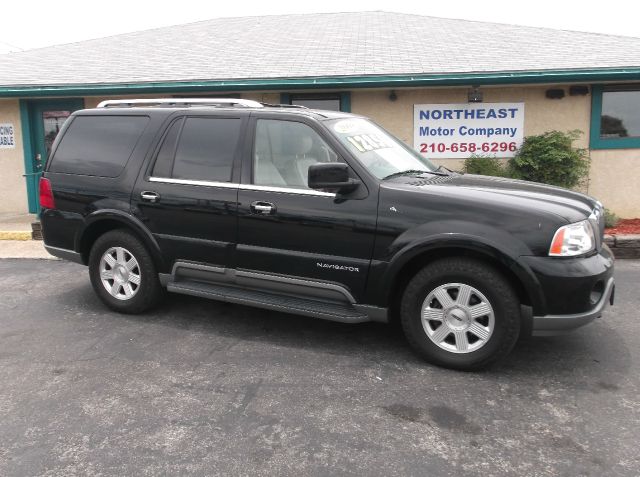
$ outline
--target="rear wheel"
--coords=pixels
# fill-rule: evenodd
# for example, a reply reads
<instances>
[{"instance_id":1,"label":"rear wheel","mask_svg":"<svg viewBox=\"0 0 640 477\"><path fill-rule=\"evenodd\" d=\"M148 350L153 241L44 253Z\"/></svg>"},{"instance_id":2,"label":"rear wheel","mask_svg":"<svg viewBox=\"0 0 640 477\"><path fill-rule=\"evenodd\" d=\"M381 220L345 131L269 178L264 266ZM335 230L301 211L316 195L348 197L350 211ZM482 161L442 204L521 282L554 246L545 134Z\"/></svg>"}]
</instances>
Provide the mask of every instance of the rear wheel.
<instances>
[{"instance_id":1,"label":"rear wheel","mask_svg":"<svg viewBox=\"0 0 640 477\"><path fill-rule=\"evenodd\" d=\"M162 290L152 258L141 241L129 232L122 230L115 230L106 233L97 239L91 250L89 260L89 269L91 281L94 289L97 294L106 305L119 312L135 314L148 310L158 303L162 294Z\"/></svg>"},{"instance_id":2,"label":"rear wheel","mask_svg":"<svg viewBox=\"0 0 640 477\"><path fill-rule=\"evenodd\" d=\"M404 291L401 307L401 322L408 341L426 360L441 366L464 370L480 369L507 355L517 340L520 328L520 309L518 297L503 275L493 268L477 260L462 258L448 258L431 263L415 275Z\"/></svg>"}]
</instances>

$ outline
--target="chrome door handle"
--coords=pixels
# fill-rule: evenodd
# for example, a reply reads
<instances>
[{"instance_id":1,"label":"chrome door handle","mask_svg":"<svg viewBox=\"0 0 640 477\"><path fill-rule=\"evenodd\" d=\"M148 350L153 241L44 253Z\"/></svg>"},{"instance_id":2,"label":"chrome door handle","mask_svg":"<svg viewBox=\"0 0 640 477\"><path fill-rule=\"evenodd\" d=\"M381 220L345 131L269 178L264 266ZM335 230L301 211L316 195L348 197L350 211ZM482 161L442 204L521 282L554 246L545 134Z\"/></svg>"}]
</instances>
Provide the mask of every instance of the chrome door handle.
<instances>
[{"instance_id":1,"label":"chrome door handle","mask_svg":"<svg viewBox=\"0 0 640 477\"><path fill-rule=\"evenodd\" d=\"M142 200L145 201L154 203L158 201L160 199L160 195L158 193L151 191L142 191L140 195Z\"/></svg>"},{"instance_id":2,"label":"chrome door handle","mask_svg":"<svg viewBox=\"0 0 640 477\"><path fill-rule=\"evenodd\" d=\"M266 215L270 215L276 212L276 207L272 203L261 201L253 201L250 206L251 212L255 214Z\"/></svg>"}]
</instances>

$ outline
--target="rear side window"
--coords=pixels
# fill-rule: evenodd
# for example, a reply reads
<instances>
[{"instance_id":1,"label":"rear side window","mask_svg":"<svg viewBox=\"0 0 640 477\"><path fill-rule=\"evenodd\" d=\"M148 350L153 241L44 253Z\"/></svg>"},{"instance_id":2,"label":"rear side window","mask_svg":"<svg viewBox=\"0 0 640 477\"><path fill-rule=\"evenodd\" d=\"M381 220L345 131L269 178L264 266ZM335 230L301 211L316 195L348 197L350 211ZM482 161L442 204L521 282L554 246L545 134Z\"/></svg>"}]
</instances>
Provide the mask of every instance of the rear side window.
<instances>
[{"instance_id":1,"label":"rear side window","mask_svg":"<svg viewBox=\"0 0 640 477\"><path fill-rule=\"evenodd\" d=\"M173 122L166 133L156 159L153 170L152 175L158 177L169 178L171 175L176 148L177 139L183 122L182 118Z\"/></svg>"},{"instance_id":2,"label":"rear side window","mask_svg":"<svg viewBox=\"0 0 640 477\"><path fill-rule=\"evenodd\" d=\"M107 177L117 177L123 170L137 143L149 122L149 118L145 116L77 116L70 125L56 150L48 171L52 172Z\"/></svg>"},{"instance_id":3,"label":"rear side window","mask_svg":"<svg viewBox=\"0 0 640 477\"><path fill-rule=\"evenodd\" d=\"M176 150L172 174L172 178L224 182L230 182L234 157L237 148L241 127L241 119L233 118L187 118L181 133Z\"/></svg>"}]
</instances>

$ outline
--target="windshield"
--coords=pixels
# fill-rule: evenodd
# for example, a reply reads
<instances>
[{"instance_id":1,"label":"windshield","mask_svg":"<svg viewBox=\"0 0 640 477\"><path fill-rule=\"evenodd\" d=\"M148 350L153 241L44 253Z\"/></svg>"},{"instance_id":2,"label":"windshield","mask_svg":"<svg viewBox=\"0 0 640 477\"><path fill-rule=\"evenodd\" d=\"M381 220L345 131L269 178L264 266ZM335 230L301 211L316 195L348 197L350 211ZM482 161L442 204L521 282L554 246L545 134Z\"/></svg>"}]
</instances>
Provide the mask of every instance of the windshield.
<instances>
[{"instance_id":1,"label":"windshield","mask_svg":"<svg viewBox=\"0 0 640 477\"><path fill-rule=\"evenodd\" d=\"M393 136L369 120L357 118L331 120L326 122L330 130L353 154L369 171L379 179L383 179L401 172L431 172L436 170L436 166Z\"/></svg>"}]
</instances>

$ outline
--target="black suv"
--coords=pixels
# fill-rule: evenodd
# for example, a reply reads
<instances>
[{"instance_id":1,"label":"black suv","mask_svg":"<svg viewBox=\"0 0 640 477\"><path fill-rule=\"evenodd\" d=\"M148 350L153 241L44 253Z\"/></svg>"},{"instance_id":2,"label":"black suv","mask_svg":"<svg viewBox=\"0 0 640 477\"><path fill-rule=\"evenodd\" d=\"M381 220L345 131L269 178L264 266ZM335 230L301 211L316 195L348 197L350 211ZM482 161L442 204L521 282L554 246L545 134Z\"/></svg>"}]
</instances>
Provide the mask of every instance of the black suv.
<instances>
[{"instance_id":1,"label":"black suv","mask_svg":"<svg viewBox=\"0 0 640 477\"><path fill-rule=\"evenodd\" d=\"M366 118L349 114L231 99L105 101L95 109L78 111L66 122L54 145L40 183L41 217L46 248L53 255L87 265L95 292L109 308L126 313L140 313L157 304L164 290L349 323L372 321L386 322L398 316L409 343L432 363L459 369L477 369L509 353L519 336L556 334L584 325L600 315L614 297L613 256L603 241L603 209L599 202L580 193L534 183L455 173L434 165Z\"/></svg>"}]
</instances>

